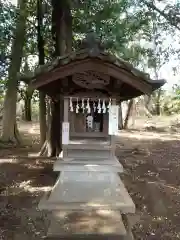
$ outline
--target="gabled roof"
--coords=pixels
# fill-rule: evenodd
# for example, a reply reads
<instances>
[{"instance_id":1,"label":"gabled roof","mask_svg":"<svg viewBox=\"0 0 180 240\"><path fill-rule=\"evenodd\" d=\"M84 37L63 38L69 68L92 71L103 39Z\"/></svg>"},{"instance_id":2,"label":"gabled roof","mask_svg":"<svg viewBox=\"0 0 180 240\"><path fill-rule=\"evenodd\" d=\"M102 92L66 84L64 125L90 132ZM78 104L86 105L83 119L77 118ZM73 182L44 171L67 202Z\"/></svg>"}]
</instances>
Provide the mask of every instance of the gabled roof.
<instances>
[{"instance_id":1,"label":"gabled roof","mask_svg":"<svg viewBox=\"0 0 180 240\"><path fill-rule=\"evenodd\" d=\"M49 87L51 83L56 81L60 81L65 78L79 72L90 70L99 72L108 75L112 78L116 80L125 84L131 88L131 94L128 94L128 88L126 88L127 93L124 95L127 95L127 98L135 97L144 94L149 94L153 91L157 89L165 84L165 80L152 80L149 75L133 67L133 65L127 62L122 59L108 53L104 49L101 45L97 38L91 32L82 43L80 50L72 52L61 57L59 57L48 63L38 68L31 77L31 84L32 88L36 89L40 89L44 86L48 84ZM132 92L132 88L134 88L134 95Z\"/></svg>"}]
</instances>

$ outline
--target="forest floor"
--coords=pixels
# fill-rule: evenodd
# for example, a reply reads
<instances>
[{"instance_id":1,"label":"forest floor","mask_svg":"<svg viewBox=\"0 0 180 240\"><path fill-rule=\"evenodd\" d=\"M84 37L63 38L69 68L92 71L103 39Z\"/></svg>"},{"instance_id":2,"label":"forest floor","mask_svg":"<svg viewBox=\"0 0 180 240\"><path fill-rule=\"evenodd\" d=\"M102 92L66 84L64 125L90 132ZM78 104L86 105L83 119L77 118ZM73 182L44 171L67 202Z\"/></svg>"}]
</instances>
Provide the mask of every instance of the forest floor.
<instances>
[{"instance_id":1,"label":"forest floor","mask_svg":"<svg viewBox=\"0 0 180 240\"><path fill-rule=\"evenodd\" d=\"M171 240L180 239L180 126L178 117L174 118L167 117L165 118L154 118L148 121L138 120L136 124L136 130L121 131L117 140L117 155L124 168L123 180L136 205L136 216L138 221L133 230L135 239L160 240ZM52 188L57 176L52 170L53 160L37 159L30 155L38 152L39 130L38 124L34 123L20 123L20 131L23 137L25 145L24 147L0 149L0 240L36 240L45 238L48 222L45 213L41 212L37 208L40 199L44 192Z\"/></svg>"}]
</instances>

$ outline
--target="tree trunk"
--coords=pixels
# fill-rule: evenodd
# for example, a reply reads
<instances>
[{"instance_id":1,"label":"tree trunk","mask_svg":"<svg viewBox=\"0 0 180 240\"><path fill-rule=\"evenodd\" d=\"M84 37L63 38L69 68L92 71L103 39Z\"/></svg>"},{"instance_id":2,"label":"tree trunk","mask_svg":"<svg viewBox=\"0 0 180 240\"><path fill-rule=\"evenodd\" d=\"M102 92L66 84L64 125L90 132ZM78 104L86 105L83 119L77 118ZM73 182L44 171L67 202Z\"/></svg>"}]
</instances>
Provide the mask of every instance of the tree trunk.
<instances>
[{"instance_id":1,"label":"tree trunk","mask_svg":"<svg viewBox=\"0 0 180 240\"><path fill-rule=\"evenodd\" d=\"M24 96L22 98L24 99L24 103L23 118L26 121L32 121L32 110L31 103L33 92L29 87L27 83L26 86L24 93ZM27 75L30 71L29 67L28 62L27 56L25 56L25 60L24 71Z\"/></svg>"},{"instance_id":2,"label":"tree trunk","mask_svg":"<svg viewBox=\"0 0 180 240\"><path fill-rule=\"evenodd\" d=\"M32 121L32 115L31 112L32 114L31 107L31 97L28 97L28 95L25 99L25 121Z\"/></svg>"},{"instance_id":3,"label":"tree trunk","mask_svg":"<svg viewBox=\"0 0 180 240\"><path fill-rule=\"evenodd\" d=\"M33 91L29 89L29 88L28 86L25 92L24 105L24 120L27 121L32 121L32 108L31 103L33 92Z\"/></svg>"},{"instance_id":4,"label":"tree trunk","mask_svg":"<svg viewBox=\"0 0 180 240\"><path fill-rule=\"evenodd\" d=\"M133 99L131 99L128 104L128 107L124 122L124 124L123 128L126 129L127 129L128 125L128 123L130 115L133 105Z\"/></svg>"},{"instance_id":5,"label":"tree trunk","mask_svg":"<svg viewBox=\"0 0 180 240\"><path fill-rule=\"evenodd\" d=\"M43 21L42 4L42 0L38 0L37 3L37 19L38 23L37 30L37 40L38 44L39 60L39 65L44 65L45 61L44 44L44 40L42 32L43 25ZM46 104L45 99L46 97L44 93L43 92L39 92L39 113L40 131L40 144L42 147L46 140L46 133L47 129L46 118Z\"/></svg>"},{"instance_id":6,"label":"tree trunk","mask_svg":"<svg viewBox=\"0 0 180 240\"><path fill-rule=\"evenodd\" d=\"M149 118L151 118L153 113L152 112L149 108L149 105L152 98L152 95L150 96L145 95L144 98L144 109L145 115Z\"/></svg>"},{"instance_id":7,"label":"tree trunk","mask_svg":"<svg viewBox=\"0 0 180 240\"><path fill-rule=\"evenodd\" d=\"M52 101L52 115L51 122L50 140L49 144L51 149L51 152L49 152L50 156L58 156L60 154L61 150L61 146L60 139L61 141L60 126L61 126L60 121L61 123L60 116L60 101Z\"/></svg>"},{"instance_id":8,"label":"tree trunk","mask_svg":"<svg viewBox=\"0 0 180 240\"><path fill-rule=\"evenodd\" d=\"M157 92L156 101L155 106L156 104L156 115L158 115L158 117L161 113L160 104L161 90L162 89L158 89Z\"/></svg>"},{"instance_id":9,"label":"tree trunk","mask_svg":"<svg viewBox=\"0 0 180 240\"><path fill-rule=\"evenodd\" d=\"M48 109L48 126L47 131L46 140L43 145L39 154L40 155L47 155L48 157L52 157L59 156L59 155L61 151L61 125L60 123L62 122L60 118L63 115L59 112L63 110L63 107L59 105L62 104L62 101L56 100L58 101L54 101L51 99L49 100Z\"/></svg>"},{"instance_id":10,"label":"tree trunk","mask_svg":"<svg viewBox=\"0 0 180 240\"><path fill-rule=\"evenodd\" d=\"M27 20L26 6L27 0L19 0L19 7L17 11L17 15L16 26L13 39L11 53L11 60L8 72L7 90L6 93L4 103L3 123L2 128L2 140L5 141L13 141L13 143L16 139L15 133L16 115L16 107L17 95L18 79L17 74L20 70L21 63L22 59L24 42L25 38L26 28L26 18Z\"/></svg>"},{"instance_id":11,"label":"tree trunk","mask_svg":"<svg viewBox=\"0 0 180 240\"><path fill-rule=\"evenodd\" d=\"M52 39L54 40L55 52L55 57L61 56L71 51L72 49L72 18L70 9L69 4L64 1L52 0ZM49 127L50 129L50 135L48 145L50 150L49 153L50 156L58 156L60 153L62 149L62 133L63 111L63 99L61 98L60 100L56 100L58 99L52 101L52 112L51 123Z\"/></svg>"},{"instance_id":12,"label":"tree trunk","mask_svg":"<svg viewBox=\"0 0 180 240\"><path fill-rule=\"evenodd\" d=\"M70 52L72 49L72 18L70 9L69 4L65 1L52 0L52 37L54 44L55 51L54 53L54 57L62 56L66 53ZM63 110L63 99L61 98L60 100L56 99L51 99L51 115L47 130L46 141L42 148L41 147L40 155L47 153L50 157L58 156L62 149L62 132Z\"/></svg>"}]
</instances>

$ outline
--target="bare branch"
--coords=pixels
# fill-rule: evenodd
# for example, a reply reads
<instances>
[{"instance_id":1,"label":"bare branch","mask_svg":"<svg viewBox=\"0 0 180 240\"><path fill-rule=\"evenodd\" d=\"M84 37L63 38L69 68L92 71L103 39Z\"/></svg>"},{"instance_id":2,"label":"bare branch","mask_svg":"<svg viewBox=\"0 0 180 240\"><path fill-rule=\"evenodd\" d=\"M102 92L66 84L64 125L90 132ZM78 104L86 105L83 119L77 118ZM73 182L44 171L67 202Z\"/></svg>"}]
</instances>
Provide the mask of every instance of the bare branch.
<instances>
[{"instance_id":1,"label":"bare branch","mask_svg":"<svg viewBox=\"0 0 180 240\"><path fill-rule=\"evenodd\" d=\"M180 20L179 17L174 16L173 17L169 11L169 13L165 13L165 11L161 10L155 6L151 1L151 3L146 1L147 0L141 0L146 6L156 11L157 12L167 20L171 26L173 26L179 30L180 30L180 27L177 25L180 24Z\"/></svg>"}]
</instances>

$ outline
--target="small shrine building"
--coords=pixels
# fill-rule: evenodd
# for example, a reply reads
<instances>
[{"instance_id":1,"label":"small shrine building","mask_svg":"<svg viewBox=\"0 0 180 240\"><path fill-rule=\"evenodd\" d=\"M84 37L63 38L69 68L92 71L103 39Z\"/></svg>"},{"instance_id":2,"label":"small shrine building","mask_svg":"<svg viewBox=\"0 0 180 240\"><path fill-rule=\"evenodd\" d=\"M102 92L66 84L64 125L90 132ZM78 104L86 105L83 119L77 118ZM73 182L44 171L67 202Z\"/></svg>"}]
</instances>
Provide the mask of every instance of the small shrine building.
<instances>
[{"instance_id":1,"label":"small shrine building","mask_svg":"<svg viewBox=\"0 0 180 240\"><path fill-rule=\"evenodd\" d=\"M81 238L86 239L133 239L129 215L135 214L135 206L118 173L123 173L123 167L120 160L116 157L115 150L115 136L118 132L118 107L120 102L146 94L148 95L165 84L165 80L153 80L146 74L136 69L130 64L121 59L107 53L93 33L90 33L82 43L81 48L66 55L58 58L49 64L41 67L39 73L37 71L31 83L33 88L37 89L46 93L49 97L60 99L63 111L62 128L62 141L63 147L61 156L54 164L54 171L59 171L61 172L52 190L43 197L39 204L39 209L51 211L51 222L48 232L49 239L77 239Z\"/></svg>"},{"instance_id":2,"label":"small shrine building","mask_svg":"<svg viewBox=\"0 0 180 240\"><path fill-rule=\"evenodd\" d=\"M163 80L151 80L149 74L146 74L136 69L129 63L125 61L107 53L92 31L82 43L80 49L58 58L50 63L40 67L33 78L31 85L33 88L42 91L53 98L60 98L64 100L64 107L67 119L63 119L70 123L70 135L86 135L103 136L108 134L109 119L108 116L108 110L113 101L117 104L122 101L137 97L144 94L150 95L155 90L164 85L165 81Z\"/></svg>"}]
</instances>

